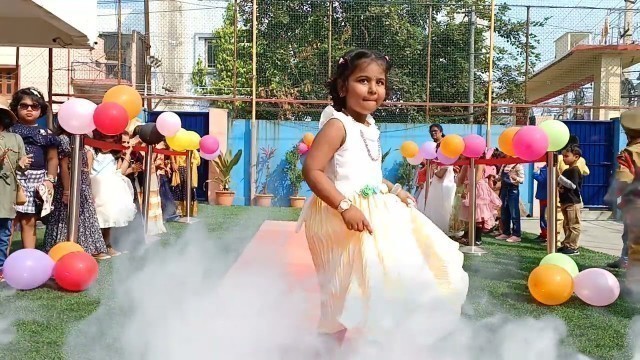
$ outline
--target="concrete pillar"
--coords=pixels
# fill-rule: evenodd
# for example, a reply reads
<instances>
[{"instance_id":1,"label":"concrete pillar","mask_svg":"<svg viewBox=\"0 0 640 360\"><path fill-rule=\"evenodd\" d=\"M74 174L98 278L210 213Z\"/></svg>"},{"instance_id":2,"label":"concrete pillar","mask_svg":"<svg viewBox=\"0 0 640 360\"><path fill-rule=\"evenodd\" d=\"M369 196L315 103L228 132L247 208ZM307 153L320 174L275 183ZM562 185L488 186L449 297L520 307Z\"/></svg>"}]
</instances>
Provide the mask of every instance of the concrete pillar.
<instances>
[{"instance_id":1,"label":"concrete pillar","mask_svg":"<svg viewBox=\"0 0 640 360\"><path fill-rule=\"evenodd\" d=\"M620 106L622 68L620 55L615 54L611 55L602 55L599 62L596 63L596 68L594 74L593 107L594 106L592 119L597 120L609 120L612 118L619 117L621 111L608 109L600 109L599 106Z\"/></svg>"},{"instance_id":2,"label":"concrete pillar","mask_svg":"<svg viewBox=\"0 0 640 360\"><path fill-rule=\"evenodd\" d=\"M228 109L209 108L209 134L215 136L219 141L221 151L226 152L228 148L228 125L229 121L228 116ZM210 164L209 169L208 180L211 180L207 188L207 197L210 204L215 204L215 192L219 189L220 183L214 180L218 174L216 167L212 164Z\"/></svg>"}]
</instances>

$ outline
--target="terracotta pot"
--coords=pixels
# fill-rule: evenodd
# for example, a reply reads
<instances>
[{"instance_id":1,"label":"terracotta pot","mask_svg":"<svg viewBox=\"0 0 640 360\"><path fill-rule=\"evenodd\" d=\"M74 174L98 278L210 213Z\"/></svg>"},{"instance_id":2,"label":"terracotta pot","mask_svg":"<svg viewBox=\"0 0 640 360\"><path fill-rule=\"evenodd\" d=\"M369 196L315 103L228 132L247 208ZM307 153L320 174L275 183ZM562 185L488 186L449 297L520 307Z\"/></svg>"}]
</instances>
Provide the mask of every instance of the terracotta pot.
<instances>
[{"instance_id":1,"label":"terracotta pot","mask_svg":"<svg viewBox=\"0 0 640 360\"><path fill-rule=\"evenodd\" d=\"M217 191L216 190L215 195L216 204L222 206L231 206L233 203L235 195L235 192L231 191Z\"/></svg>"},{"instance_id":2,"label":"terracotta pot","mask_svg":"<svg viewBox=\"0 0 640 360\"><path fill-rule=\"evenodd\" d=\"M291 196L290 199L290 206L294 208L302 208L305 202L306 198L307 197Z\"/></svg>"},{"instance_id":3,"label":"terracotta pot","mask_svg":"<svg viewBox=\"0 0 640 360\"><path fill-rule=\"evenodd\" d=\"M274 196L271 194L256 194L255 202L256 206L263 207L271 207L272 200Z\"/></svg>"}]
</instances>

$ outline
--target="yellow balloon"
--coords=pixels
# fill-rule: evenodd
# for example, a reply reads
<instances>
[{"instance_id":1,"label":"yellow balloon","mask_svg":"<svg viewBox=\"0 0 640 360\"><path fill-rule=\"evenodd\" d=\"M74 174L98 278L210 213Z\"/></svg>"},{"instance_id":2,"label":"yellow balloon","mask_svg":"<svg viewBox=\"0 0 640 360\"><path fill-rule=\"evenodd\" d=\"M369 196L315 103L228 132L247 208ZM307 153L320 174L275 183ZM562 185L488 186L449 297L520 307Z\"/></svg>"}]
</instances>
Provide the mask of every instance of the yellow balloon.
<instances>
[{"instance_id":1,"label":"yellow balloon","mask_svg":"<svg viewBox=\"0 0 640 360\"><path fill-rule=\"evenodd\" d=\"M189 131L188 134L189 134L187 147L185 148L188 150L197 150L199 147L199 145L201 138L199 134L193 131Z\"/></svg>"},{"instance_id":2,"label":"yellow balloon","mask_svg":"<svg viewBox=\"0 0 640 360\"><path fill-rule=\"evenodd\" d=\"M66 241L57 243L54 247L52 247L48 254L55 263L61 258L67 254L74 252L81 252L85 250L78 244L73 242Z\"/></svg>"},{"instance_id":3,"label":"yellow balloon","mask_svg":"<svg viewBox=\"0 0 640 360\"><path fill-rule=\"evenodd\" d=\"M173 137L167 137L166 140L170 148L176 151L182 151L186 150L185 143L185 137L189 137L186 130L181 128Z\"/></svg>"}]
</instances>

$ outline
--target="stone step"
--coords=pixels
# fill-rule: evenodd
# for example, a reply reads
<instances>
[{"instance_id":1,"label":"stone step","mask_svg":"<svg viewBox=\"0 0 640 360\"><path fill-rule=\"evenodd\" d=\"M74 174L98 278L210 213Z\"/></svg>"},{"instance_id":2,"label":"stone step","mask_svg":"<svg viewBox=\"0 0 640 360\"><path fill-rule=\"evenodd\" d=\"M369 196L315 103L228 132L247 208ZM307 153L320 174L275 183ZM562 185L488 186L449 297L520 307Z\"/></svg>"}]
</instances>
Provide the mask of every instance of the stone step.
<instances>
[{"instance_id":1,"label":"stone step","mask_svg":"<svg viewBox=\"0 0 640 360\"><path fill-rule=\"evenodd\" d=\"M612 211L605 209L602 210L598 209L582 209L581 214L581 219L585 221L611 220L614 218Z\"/></svg>"}]
</instances>

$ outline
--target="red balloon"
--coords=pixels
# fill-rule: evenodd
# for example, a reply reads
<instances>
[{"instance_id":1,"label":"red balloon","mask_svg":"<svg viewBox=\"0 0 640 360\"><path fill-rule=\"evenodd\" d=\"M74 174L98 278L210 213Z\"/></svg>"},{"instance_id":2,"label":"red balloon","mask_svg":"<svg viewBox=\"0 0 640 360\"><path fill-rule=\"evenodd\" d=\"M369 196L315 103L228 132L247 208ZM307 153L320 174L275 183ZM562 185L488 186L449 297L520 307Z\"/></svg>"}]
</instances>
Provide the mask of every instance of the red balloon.
<instances>
[{"instance_id":1,"label":"red balloon","mask_svg":"<svg viewBox=\"0 0 640 360\"><path fill-rule=\"evenodd\" d=\"M59 259L54 266L53 277L60 287L66 290L77 292L85 290L93 284L97 278L99 269L97 261L90 255L85 252L74 252L66 255Z\"/></svg>"},{"instance_id":2,"label":"red balloon","mask_svg":"<svg viewBox=\"0 0 640 360\"><path fill-rule=\"evenodd\" d=\"M93 115L93 119L97 130L106 135L117 135L122 133L126 128L129 122L129 117L126 109L119 104L112 102L107 102L98 105Z\"/></svg>"}]
</instances>

